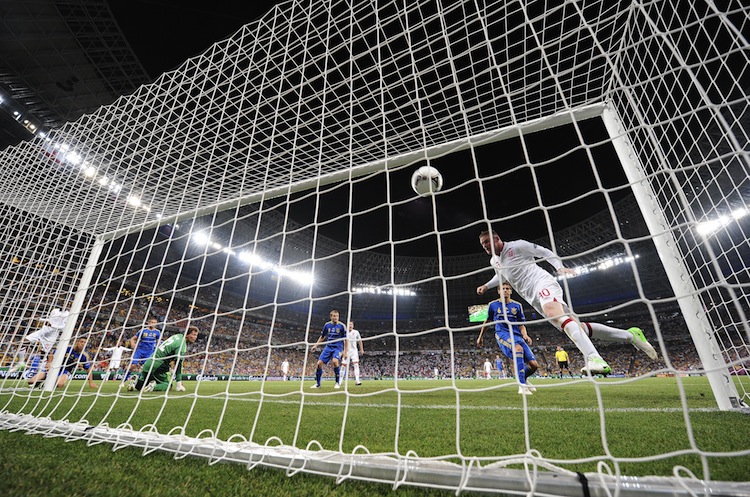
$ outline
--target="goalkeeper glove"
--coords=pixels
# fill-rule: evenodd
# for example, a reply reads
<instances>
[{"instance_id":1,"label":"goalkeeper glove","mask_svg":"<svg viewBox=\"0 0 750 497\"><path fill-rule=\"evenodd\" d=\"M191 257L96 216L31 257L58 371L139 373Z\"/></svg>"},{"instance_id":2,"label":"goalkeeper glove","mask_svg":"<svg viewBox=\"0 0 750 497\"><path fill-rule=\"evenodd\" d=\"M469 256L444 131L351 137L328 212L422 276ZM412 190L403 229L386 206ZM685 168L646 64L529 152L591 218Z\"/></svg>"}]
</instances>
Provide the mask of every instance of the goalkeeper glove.
<instances>
[{"instance_id":1,"label":"goalkeeper glove","mask_svg":"<svg viewBox=\"0 0 750 497\"><path fill-rule=\"evenodd\" d=\"M176 387L176 391L181 392L186 391L186 389L182 384L182 382L177 382Z\"/></svg>"}]
</instances>

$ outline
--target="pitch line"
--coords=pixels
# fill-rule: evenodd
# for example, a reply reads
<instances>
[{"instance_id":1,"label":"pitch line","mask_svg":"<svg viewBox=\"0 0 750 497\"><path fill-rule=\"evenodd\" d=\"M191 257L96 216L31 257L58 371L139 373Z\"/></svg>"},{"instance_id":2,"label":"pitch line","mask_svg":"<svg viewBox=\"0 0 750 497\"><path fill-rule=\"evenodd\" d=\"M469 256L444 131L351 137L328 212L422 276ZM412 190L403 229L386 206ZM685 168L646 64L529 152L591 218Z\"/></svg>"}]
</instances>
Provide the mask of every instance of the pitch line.
<instances>
[{"instance_id":1,"label":"pitch line","mask_svg":"<svg viewBox=\"0 0 750 497\"><path fill-rule=\"evenodd\" d=\"M618 408L604 408L605 413L683 413L683 408L674 407L654 408L629 407L622 407ZM347 404L336 402L305 401L304 406L341 406L371 408L398 408L398 404L390 404L380 403L376 404L351 402ZM529 412L589 412L598 413L600 409L592 407L557 407L551 406L541 407L528 406ZM514 406L485 406L461 405L460 409L487 411L523 411L524 407ZM401 409L453 410L457 409L456 405L401 405ZM272 399L262 399L262 403L297 404L301 403L298 401ZM688 408L688 412L719 412L720 408L705 407L703 408ZM261 399L243 399L252 402L261 402Z\"/></svg>"}]
</instances>

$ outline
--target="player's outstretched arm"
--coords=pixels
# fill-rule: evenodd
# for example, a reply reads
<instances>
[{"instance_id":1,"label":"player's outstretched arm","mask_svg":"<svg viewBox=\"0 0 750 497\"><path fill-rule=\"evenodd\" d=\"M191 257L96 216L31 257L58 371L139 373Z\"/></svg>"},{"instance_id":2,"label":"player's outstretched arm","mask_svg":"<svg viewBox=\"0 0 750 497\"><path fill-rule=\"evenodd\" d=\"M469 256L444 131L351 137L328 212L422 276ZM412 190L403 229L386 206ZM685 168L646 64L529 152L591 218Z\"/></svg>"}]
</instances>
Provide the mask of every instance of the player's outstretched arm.
<instances>
[{"instance_id":1,"label":"player's outstretched arm","mask_svg":"<svg viewBox=\"0 0 750 497\"><path fill-rule=\"evenodd\" d=\"M89 388L96 389L97 385L93 382L93 367L90 366L89 369L87 379Z\"/></svg>"},{"instance_id":2,"label":"player's outstretched arm","mask_svg":"<svg viewBox=\"0 0 750 497\"><path fill-rule=\"evenodd\" d=\"M484 322L480 330L479 335L476 341L476 344L479 349L483 346L483 336L487 325L489 321L489 316Z\"/></svg>"},{"instance_id":3,"label":"player's outstretched arm","mask_svg":"<svg viewBox=\"0 0 750 497\"><path fill-rule=\"evenodd\" d=\"M312 345L311 350L313 352L315 352L317 350L318 346L323 340L323 336L321 335L315 343L315 344Z\"/></svg>"}]
</instances>

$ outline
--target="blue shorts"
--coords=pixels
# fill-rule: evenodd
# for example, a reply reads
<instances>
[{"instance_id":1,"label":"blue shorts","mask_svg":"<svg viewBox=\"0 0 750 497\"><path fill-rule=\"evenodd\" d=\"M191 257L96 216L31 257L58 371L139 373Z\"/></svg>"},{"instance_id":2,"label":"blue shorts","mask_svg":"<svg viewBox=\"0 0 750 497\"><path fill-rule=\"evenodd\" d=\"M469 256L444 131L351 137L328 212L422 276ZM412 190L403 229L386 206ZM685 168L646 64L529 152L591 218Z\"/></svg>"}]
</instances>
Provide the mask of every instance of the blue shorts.
<instances>
[{"instance_id":1,"label":"blue shorts","mask_svg":"<svg viewBox=\"0 0 750 497\"><path fill-rule=\"evenodd\" d=\"M326 346L323 350L319 358L324 364L328 364L332 358L340 361L341 356L343 352L343 348L334 347Z\"/></svg>"},{"instance_id":2,"label":"blue shorts","mask_svg":"<svg viewBox=\"0 0 750 497\"><path fill-rule=\"evenodd\" d=\"M496 333L495 336L498 344L502 352L510 359L514 359L514 355L510 335L507 333ZM536 361L536 358L528 345L521 336L516 335L514 338L514 345L520 345L523 349L524 361L527 363L531 361Z\"/></svg>"},{"instance_id":3,"label":"blue shorts","mask_svg":"<svg viewBox=\"0 0 750 497\"><path fill-rule=\"evenodd\" d=\"M153 350L149 351L142 351L136 350L132 357L132 364L135 365L141 366L152 356L154 352Z\"/></svg>"}]
</instances>

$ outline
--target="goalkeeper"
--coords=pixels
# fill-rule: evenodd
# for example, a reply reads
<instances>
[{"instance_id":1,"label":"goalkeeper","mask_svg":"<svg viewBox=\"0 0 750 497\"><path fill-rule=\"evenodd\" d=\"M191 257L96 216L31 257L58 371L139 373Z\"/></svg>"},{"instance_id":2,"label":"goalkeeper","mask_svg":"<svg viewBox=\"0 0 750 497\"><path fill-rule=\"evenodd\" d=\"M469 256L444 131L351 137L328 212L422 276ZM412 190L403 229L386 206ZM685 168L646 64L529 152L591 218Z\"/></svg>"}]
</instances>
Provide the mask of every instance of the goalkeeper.
<instances>
[{"instance_id":1,"label":"goalkeeper","mask_svg":"<svg viewBox=\"0 0 750 497\"><path fill-rule=\"evenodd\" d=\"M132 378L128 386L128 391L141 390L145 392L160 391L165 391L169 389L170 381L169 375L171 361L175 362L175 373L176 391L186 391L182 383L182 363L187 350L187 345L193 343L197 340L199 332L198 328L194 326L189 326L184 334L177 334L170 337L157 347L153 356L147 360L139 376Z\"/></svg>"}]
</instances>

